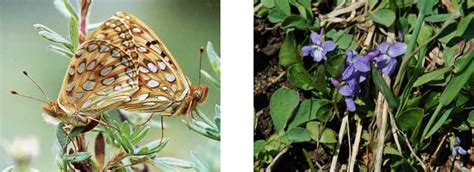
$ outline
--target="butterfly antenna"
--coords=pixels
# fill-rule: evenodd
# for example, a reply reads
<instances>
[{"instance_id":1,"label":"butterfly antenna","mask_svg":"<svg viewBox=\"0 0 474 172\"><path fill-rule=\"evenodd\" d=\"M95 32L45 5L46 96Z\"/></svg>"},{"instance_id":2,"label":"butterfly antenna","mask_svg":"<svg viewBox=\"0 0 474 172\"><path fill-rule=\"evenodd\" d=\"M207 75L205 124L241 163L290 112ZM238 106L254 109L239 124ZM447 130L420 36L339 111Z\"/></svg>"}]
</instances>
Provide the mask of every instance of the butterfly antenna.
<instances>
[{"instance_id":1,"label":"butterfly antenna","mask_svg":"<svg viewBox=\"0 0 474 172\"><path fill-rule=\"evenodd\" d=\"M15 91L10 91L11 94L26 98L34 100L45 103L49 103L46 101L42 100L38 98L33 97L21 94Z\"/></svg>"},{"instance_id":2,"label":"butterfly antenna","mask_svg":"<svg viewBox=\"0 0 474 172\"><path fill-rule=\"evenodd\" d=\"M36 86L46 98L48 101L52 101L51 100L46 94L44 91L35 80L32 80L34 79L30 76L29 75L26 71L22 71L22 73L30 79Z\"/></svg>"},{"instance_id":3,"label":"butterfly antenna","mask_svg":"<svg viewBox=\"0 0 474 172\"><path fill-rule=\"evenodd\" d=\"M204 51L204 47L200 47L200 53L199 64L198 79L198 85L200 85L201 75L201 70L202 60L202 56Z\"/></svg>"}]
</instances>

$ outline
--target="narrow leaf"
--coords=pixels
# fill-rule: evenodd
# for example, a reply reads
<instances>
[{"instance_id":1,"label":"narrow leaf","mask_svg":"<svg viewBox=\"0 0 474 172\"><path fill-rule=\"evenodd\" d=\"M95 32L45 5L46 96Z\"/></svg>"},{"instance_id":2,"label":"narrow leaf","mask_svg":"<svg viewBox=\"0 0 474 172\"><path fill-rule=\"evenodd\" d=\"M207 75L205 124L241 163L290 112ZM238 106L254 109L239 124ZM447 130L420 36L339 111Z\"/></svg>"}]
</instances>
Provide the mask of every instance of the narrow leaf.
<instances>
[{"instance_id":1,"label":"narrow leaf","mask_svg":"<svg viewBox=\"0 0 474 172\"><path fill-rule=\"evenodd\" d=\"M446 73L450 71L450 68L448 67L443 67L445 68L438 69L429 73L427 73L419 77L415 82L412 87L416 87L420 86L429 82L437 79L444 75Z\"/></svg>"},{"instance_id":2,"label":"narrow leaf","mask_svg":"<svg viewBox=\"0 0 474 172\"><path fill-rule=\"evenodd\" d=\"M76 20L73 16L72 18L71 16L69 26L70 39L72 46L73 50L76 50L78 46L79 42L79 25L77 19Z\"/></svg>"},{"instance_id":3,"label":"narrow leaf","mask_svg":"<svg viewBox=\"0 0 474 172\"><path fill-rule=\"evenodd\" d=\"M374 84L379 91L383 94L389 105L392 109L396 109L398 105L397 101L395 97L387 84L378 70L373 70L372 69L373 80ZM373 68L375 69L375 67Z\"/></svg>"}]
</instances>

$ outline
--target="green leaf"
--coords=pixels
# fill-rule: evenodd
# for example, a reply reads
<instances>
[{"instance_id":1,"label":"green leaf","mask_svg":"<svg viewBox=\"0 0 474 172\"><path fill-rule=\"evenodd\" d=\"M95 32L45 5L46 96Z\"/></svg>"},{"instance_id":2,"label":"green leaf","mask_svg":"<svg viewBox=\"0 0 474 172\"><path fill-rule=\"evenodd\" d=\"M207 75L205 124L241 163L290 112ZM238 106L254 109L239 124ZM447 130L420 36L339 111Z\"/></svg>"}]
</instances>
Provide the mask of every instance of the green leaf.
<instances>
[{"instance_id":1,"label":"green leaf","mask_svg":"<svg viewBox=\"0 0 474 172\"><path fill-rule=\"evenodd\" d=\"M297 47L295 38L293 32L289 32L286 36L282 45L279 52L279 61L281 65L287 67L298 62L298 56L299 58Z\"/></svg>"},{"instance_id":2,"label":"green leaf","mask_svg":"<svg viewBox=\"0 0 474 172\"><path fill-rule=\"evenodd\" d=\"M296 113L294 119L289 123L288 128L288 129L295 128L309 121L316 119L317 117L318 112L321 106L320 101L316 99L306 99L308 100L304 100L300 105L297 112Z\"/></svg>"},{"instance_id":3,"label":"green leaf","mask_svg":"<svg viewBox=\"0 0 474 172\"><path fill-rule=\"evenodd\" d=\"M421 120L424 114L424 110L421 108L413 108L403 111L396 119L396 121L399 128L404 131L409 130L414 130L415 128Z\"/></svg>"},{"instance_id":4,"label":"green leaf","mask_svg":"<svg viewBox=\"0 0 474 172\"><path fill-rule=\"evenodd\" d=\"M474 14L470 14L469 16L463 17L457 26L456 31L456 36L462 36L465 32L469 32L473 30L468 29L471 25L471 28L474 23L473 18Z\"/></svg>"},{"instance_id":5,"label":"green leaf","mask_svg":"<svg viewBox=\"0 0 474 172\"><path fill-rule=\"evenodd\" d=\"M138 150L137 153L132 154L136 156L146 155L150 155L156 153L160 151L166 146L169 141L169 139L167 138L163 138L163 140L160 145L160 140L155 140L150 142L145 145L142 146L136 149Z\"/></svg>"},{"instance_id":6,"label":"green leaf","mask_svg":"<svg viewBox=\"0 0 474 172\"><path fill-rule=\"evenodd\" d=\"M325 128L322 133L321 135L320 142L323 143L335 143L337 142L336 135L337 137L337 133L333 130L329 128Z\"/></svg>"},{"instance_id":7,"label":"green leaf","mask_svg":"<svg viewBox=\"0 0 474 172\"><path fill-rule=\"evenodd\" d=\"M206 71L202 69L200 71L203 76L208 79L209 82L210 80L210 84L211 83L216 87L220 89L220 82L210 74Z\"/></svg>"},{"instance_id":8,"label":"green leaf","mask_svg":"<svg viewBox=\"0 0 474 172\"><path fill-rule=\"evenodd\" d=\"M268 8L273 8L275 5L274 0L263 0L261 1L263 5L264 6Z\"/></svg>"},{"instance_id":9,"label":"green leaf","mask_svg":"<svg viewBox=\"0 0 474 172\"><path fill-rule=\"evenodd\" d=\"M466 60L464 63L468 63L469 64L467 68L463 71L454 76L448 84L441 95L440 100L439 98L439 103L443 105L447 105L451 103L461 90L468 81L474 71L474 62L472 62L474 54L474 51L472 51L467 55Z\"/></svg>"},{"instance_id":10,"label":"green leaf","mask_svg":"<svg viewBox=\"0 0 474 172\"><path fill-rule=\"evenodd\" d=\"M291 15L291 11L289 1L287 0L274 0L275 2L276 7L286 14L286 16L290 16Z\"/></svg>"},{"instance_id":11,"label":"green leaf","mask_svg":"<svg viewBox=\"0 0 474 172\"><path fill-rule=\"evenodd\" d=\"M73 17L70 18L69 29L70 35L70 39L72 46L73 50L76 50L78 46L79 42L79 25L77 19L76 19Z\"/></svg>"},{"instance_id":12,"label":"green leaf","mask_svg":"<svg viewBox=\"0 0 474 172\"><path fill-rule=\"evenodd\" d=\"M299 96L297 92L284 87L279 89L272 95L272 96L270 100L270 112L272 120L273 123L277 131L280 131L284 129L293 112L298 105L299 103Z\"/></svg>"},{"instance_id":13,"label":"green leaf","mask_svg":"<svg viewBox=\"0 0 474 172\"><path fill-rule=\"evenodd\" d=\"M215 50L211 42L209 41L207 44L206 49L206 53L209 60L209 62L213 70L217 75L218 76L220 76L220 59Z\"/></svg>"},{"instance_id":14,"label":"green leaf","mask_svg":"<svg viewBox=\"0 0 474 172\"><path fill-rule=\"evenodd\" d=\"M87 152L76 152L76 153L65 155L64 154L63 159L69 162L74 163L80 162L88 159L92 156L91 153Z\"/></svg>"},{"instance_id":15,"label":"green leaf","mask_svg":"<svg viewBox=\"0 0 474 172\"><path fill-rule=\"evenodd\" d=\"M447 14L435 14L425 18L425 21L428 22L444 22L449 19L452 15L453 14L449 13Z\"/></svg>"},{"instance_id":16,"label":"green leaf","mask_svg":"<svg viewBox=\"0 0 474 172\"><path fill-rule=\"evenodd\" d=\"M398 105L397 101L395 98L395 97L385 81L382 76L379 72L378 70L372 70L373 82L377 89L383 94L389 105L392 109L396 109ZM374 65L372 69L376 69Z\"/></svg>"},{"instance_id":17,"label":"green leaf","mask_svg":"<svg viewBox=\"0 0 474 172\"><path fill-rule=\"evenodd\" d=\"M178 167L187 169L192 168L195 166L194 163L187 161L170 157L160 157L158 158L154 158L152 161L153 163L161 166L162 165L170 166L174 167Z\"/></svg>"},{"instance_id":18,"label":"green leaf","mask_svg":"<svg viewBox=\"0 0 474 172\"><path fill-rule=\"evenodd\" d=\"M63 45L72 51L74 51L72 44L67 40L58 34L54 32L42 31L44 30L40 31L39 30L38 34L45 39L52 42L61 44Z\"/></svg>"},{"instance_id":19,"label":"green leaf","mask_svg":"<svg viewBox=\"0 0 474 172\"><path fill-rule=\"evenodd\" d=\"M433 31L430 26L429 26L425 24L423 25L422 25L419 36L417 40L417 43L420 45L429 40L429 38L433 35Z\"/></svg>"},{"instance_id":20,"label":"green leaf","mask_svg":"<svg viewBox=\"0 0 474 172\"><path fill-rule=\"evenodd\" d=\"M448 47L444 48L443 55L442 57L444 62L446 66L452 66L454 63L455 55L456 51L459 47L459 45L454 45L456 46Z\"/></svg>"},{"instance_id":21,"label":"green leaf","mask_svg":"<svg viewBox=\"0 0 474 172\"><path fill-rule=\"evenodd\" d=\"M440 129L441 127L447 119L451 113L454 108L454 106L451 106L451 108L447 109L440 118L440 120L439 118L435 124L424 137L425 138L427 138L434 134L434 133L438 131L439 127Z\"/></svg>"},{"instance_id":22,"label":"green leaf","mask_svg":"<svg viewBox=\"0 0 474 172\"><path fill-rule=\"evenodd\" d=\"M473 110L469 113L468 118L467 120L470 126L470 127L474 127L474 110Z\"/></svg>"},{"instance_id":23,"label":"green leaf","mask_svg":"<svg viewBox=\"0 0 474 172\"><path fill-rule=\"evenodd\" d=\"M297 64L292 65L288 68L287 77L293 84L300 88L304 90L309 90L313 89L313 86L312 86L314 82L311 76L305 68L301 64L297 63Z\"/></svg>"},{"instance_id":24,"label":"green leaf","mask_svg":"<svg viewBox=\"0 0 474 172\"><path fill-rule=\"evenodd\" d=\"M297 8L301 16L306 19L312 19L313 17L312 11L311 8L311 0L289 0L290 4L291 4Z\"/></svg>"},{"instance_id":25,"label":"green leaf","mask_svg":"<svg viewBox=\"0 0 474 172\"><path fill-rule=\"evenodd\" d=\"M343 33L339 38L338 36L338 38L335 43L336 43L337 46L341 49L349 49L349 47L353 44L354 40L354 36L352 35Z\"/></svg>"},{"instance_id":26,"label":"green leaf","mask_svg":"<svg viewBox=\"0 0 474 172\"><path fill-rule=\"evenodd\" d=\"M385 146L384 151L383 149L383 154L394 155L401 156L402 158L402 154L396 149L390 146Z\"/></svg>"},{"instance_id":27,"label":"green leaf","mask_svg":"<svg viewBox=\"0 0 474 172\"><path fill-rule=\"evenodd\" d=\"M394 22L396 17L394 12L388 9L380 9L382 10L378 10L372 13L371 11L369 14L369 19L370 19L375 22L383 25L387 27L391 26Z\"/></svg>"},{"instance_id":28,"label":"green leaf","mask_svg":"<svg viewBox=\"0 0 474 172\"><path fill-rule=\"evenodd\" d=\"M285 135L286 138L292 143L305 142L310 141L311 137L311 135L309 131L303 128L300 128L299 127L290 129L289 130Z\"/></svg>"},{"instance_id":29,"label":"green leaf","mask_svg":"<svg viewBox=\"0 0 474 172\"><path fill-rule=\"evenodd\" d=\"M287 16L283 11L277 8L273 8L275 9L270 10L268 17L268 20L273 23L278 23L283 21Z\"/></svg>"},{"instance_id":30,"label":"green leaf","mask_svg":"<svg viewBox=\"0 0 474 172\"><path fill-rule=\"evenodd\" d=\"M210 171L209 167L206 164L198 155L195 151L191 151L191 158L193 162L195 165L195 170L197 170L197 172L206 172Z\"/></svg>"},{"instance_id":31,"label":"green leaf","mask_svg":"<svg viewBox=\"0 0 474 172\"><path fill-rule=\"evenodd\" d=\"M308 122L306 125L306 131L307 129L310 133L310 137L317 142L318 138L320 142L323 143L336 143L337 141L336 137L337 135L335 131L329 128L325 128L321 134L321 128L320 124L322 123L313 121L312 122Z\"/></svg>"},{"instance_id":32,"label":"green leaf","mask_svg":"<svg viewBox=\"0 0 474 172\"><path fill-rule=\"evenodd\" d=\"M418 78L415 82L412 87L417 87L430 82L431 81L436 80L440 78L445 74L450 71L450 68L448 67L443 67L445 68L438 69L429 73L424 74Z\"/></svg>"},{"instance_id":33,"label":"green leaf","mask_svg":"<svg viewBox=\"0 0 474 172\"><path fill-rule=\"evenodd\" d=\"M57 10L61 13L66 17L68 18L73 17L77 20L78 20L78 16L76 12L74 10L72 6L69 1L70 0L54 0L54 4Z\"/></svg>"},{"instance_id":34,"label":"green leaf","mask_svg":"<svg viewBox=\"0 0 474 172\"><path fill-rule=\"evenodd\" d=\"M314 84L313 84L316 89L321 92L325 95L327 95L329 94L327 88L326 78L325 67L324 65L319 65L317 68L315 75L315 79Z\"/></svg>"},{"instance_id":35,"label":"green leaf","mask_svg":"<svg viewBox=\"0 0 474 172\"><path fill-rule=\"evenodd\" d=\"M417 7L419 10L420 14L427 15L432 14L430 13L434 13L433 12L432 8L433 10L434 5L436 5L437 1L429 0L417 0Z\"/></svg>"},{"instance_id":36,"label":"green leaf","mask_svg":"<svg viewBox=\"0 0 474 172\"><path fill-rule=\"evenodd\" d=\"M134 135L131 136L131 140L132 144L137 144L141 141L143 140L143 139L148 133L151 127L149 126L147 126L137 132L134 132Z\"/></svg>"},{"instance_id":37,"label":"green leaf","mask_svg":"<svg viewBox=\"0 0 474 172\"><path fill-rule=\"evenodd\" d=\"M284 29L295 28L301 30L307 29L308 27L308 20L300 16L292 15L287 17L286 17L281 24L282 28Z\"/></svg>"},{"instance_id":38,"label":"green leaf","mask_svg":"<svg viewBox=\"0 0 474 172\"><path fill-rule=\"evenodd\" d=\"M73 55L73 54L70 50L62 48L63 47L53 46L55 45L52 45L48 46L49 49L54 52L63 56L67 57L69 60Z\"/></svg>"},{"instance_id":39,"label":"green leaf","mask_svg":"<svg viewBox=\"0 0 474 172\"><path fill-rule=\"evenodd\" d=\"M266 143L266 141L264 140L258 140L254 142L254 155L255 155L262 151Z\"/></svg>"}]
</instances>

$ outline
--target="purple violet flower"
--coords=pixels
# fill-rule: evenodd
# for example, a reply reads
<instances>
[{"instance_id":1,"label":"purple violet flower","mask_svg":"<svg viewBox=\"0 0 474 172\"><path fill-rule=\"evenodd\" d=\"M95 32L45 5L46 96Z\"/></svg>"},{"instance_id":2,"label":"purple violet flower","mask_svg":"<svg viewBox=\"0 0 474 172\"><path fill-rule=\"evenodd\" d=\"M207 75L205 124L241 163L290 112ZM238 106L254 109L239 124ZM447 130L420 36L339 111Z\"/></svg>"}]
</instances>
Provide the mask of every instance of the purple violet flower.
<instances>
[{"instance_id":1,"label":"purple violet flower","mask_svg":"<svg viewBox=\"0 0 474 172\"><path fill-rule=\"evenodd\" d=\"M322 29L321 28L320 34L313 32L311 33L310 38L312 43L313 44L302 47L302 56L307 56L311 55L311 56L315 62L319 62L322 60L327 60L326 53L335 49L336 45L333 41L325 41L323 38L324 34L324 30Z\"/></svg>"},{"instance_id":2,"label":"purple violet flower","mask_svg":"<svg viewBox=\"0 0 474 172\"><path fill-rule=\"evenodd\" d=\"M391 76L393 73L395 69L397 64L397 59L395 58L405 53L407 46L405 43L401 42L395 42L391 43L387 42L382 42L377 49L378 53L379 51L378 56L374 57L375 62L376 60L376 65L377 69L387 76Z\"/></svg>"},{"instance_id":3,"label":"purple violet flower","mask_svg":"<svg viewBox=\"0 0 474 172\"><path fill-rule=\"evenodd\" d=\"M346 67L342 74L342 78L346 84L340 88L339 93L345 98L345 102L348 108L351 112L355 111L356 109L354 101L354 98L360 94L360 88L359 84L366 80L367 71L368 73L371 69L370 64L370 59L364 56L358 55L356 51L352 50L353 51L346 51L347 56L345 61Z\"/></svg>"},{"instance_id":4,"label":"purple violet flower","mask_svg":"<svg viewBox=\"0 0 474 172\"><path fill-rule=\"evenodd\" d=\"M453 146L452 154L454 158L459 154L462 155L466 155L467 153L467 151L460 146L460 144L461 142L459 137L456 137L456 140L454 145Z\"/></svg>"}]
</instances>

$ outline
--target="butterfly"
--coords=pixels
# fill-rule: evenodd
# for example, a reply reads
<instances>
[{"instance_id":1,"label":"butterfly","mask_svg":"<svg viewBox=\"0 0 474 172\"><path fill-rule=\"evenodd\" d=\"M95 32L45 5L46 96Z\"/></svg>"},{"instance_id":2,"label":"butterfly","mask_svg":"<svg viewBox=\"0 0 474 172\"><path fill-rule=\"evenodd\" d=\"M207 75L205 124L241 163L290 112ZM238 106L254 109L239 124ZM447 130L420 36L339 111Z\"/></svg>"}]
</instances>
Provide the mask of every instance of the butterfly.
<instances>
[{"instance_id":1,"label":"butterfly","mask_svg":"<svg viewBox=\"0 0 474 172\"><path fill-rule=\"evenodd\" d=\"M149 112L147 113L159 112L163 115L168 116L172 116L184 114L189 114L195 109L197 105L202 103L206 100L208 93L208 88L205 86L191 86L191 83L182 70L168 49L155 33L144 23L137 18L125 12L118 12L95 30L87 39L107 40L121 48L131 57L138 73L137 77L138 81L138 90L131 96L131 100L119 105L118 108L131 112Z\"/></svg>"},{"instance_id":2,"label":"butterfly","mask_svg":"<svg viewBox=\"0 0 474 172\"><path fill-rule=\"evenodd\" d=\"M71 59L67 69L57 101L52 101L42 106L43 111L49 115L60 120L69 126L78 127L85 126L90 122L97 119L102 113L123 103L131 100L131 96L138 90L137 72L133 64L131 57L120 48L108 41L102 40L88 40L80 45Z\"/></svg>"}]
</instances>

